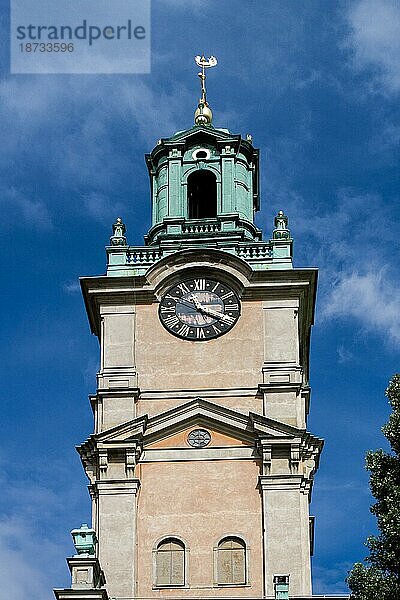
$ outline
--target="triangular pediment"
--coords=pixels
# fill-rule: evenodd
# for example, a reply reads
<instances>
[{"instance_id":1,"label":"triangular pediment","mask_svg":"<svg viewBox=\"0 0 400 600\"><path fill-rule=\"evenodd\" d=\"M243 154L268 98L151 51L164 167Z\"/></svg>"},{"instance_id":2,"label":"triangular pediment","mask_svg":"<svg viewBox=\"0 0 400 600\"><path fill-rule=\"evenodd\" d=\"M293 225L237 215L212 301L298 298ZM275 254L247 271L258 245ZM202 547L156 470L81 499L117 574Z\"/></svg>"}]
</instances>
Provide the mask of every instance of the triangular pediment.
<instances>
[{"instance_id":1,"label":"triangular pediment","mask_svg":"<svg viewBox=\"0 0 400 600\"><path fill-rule=\"evenodd\" d=\"M299 429L293 426L280 422L274 420L255 413L250 412L249 417L255 432L264 437L286 437L290 438L302 436L305 430Z\"/></svg>"},{"instance_id":2,"label":"triangular pediment","mask_svg":"<svg viewBox=\"0 0 400 600\"><path fill-rule=\"evenodd\" d=\"M187 130L180 131L174 134L171 138L163 139L162 142L167 143L171 143L179 141L193 140L199 137L208 137L212 138L217 141L220 141L239 140L241 136L230 133L228 129L220 129L212 127L206 126L195 126Z\"/></svg>"},{"instance_id":3,"label":"triangular pediment","mask_svg":"<svg viewBox=\"0 0 400 600\"><path fill-rule=\"evenodd\" d=\"M148 420L148 416L144 415L127 422L104 431L91 437L98 443L107 443L127 441L133 439L142 439L147 427Z\"/></svg>"},{"instance_id":4,"label":"triangular pediment","mask_svg":"<svg viewBox=\"0 0 400 600\"><path fill-rule=\"evenodd\" d=\"M151 153L146 155L147 164L151 169L152 161L159 153L164 154L171 149L183 149L191 146L197 143L210 143L220 147L227 145L233 148L240 148L251 157L258 162L258 151L252 145L251 141L247 139L243 139L241 135L237 134L232 134L229 130L199 125L201 126L194 126L187 130L178 131L171 137L161 139Z\"/></svg>"},{"instance_id":5,"label":"triangular pediment","mask_svg":"<svg viewBox=\"0 0 400 600\"><path fill-rule=\"evenodd\" d=\"M161 435L156 435L154 440L146 439L145 443L145 447L150 450L155 450L171 448L178 449L184 449L188 447L188 442L190 434L200 430L206 430L210 436L209 446L221 448L228 447L254 446L254 442L253 438L248 438L234 432L229 434L219 429L218 425L211 423L206 420L194 419L185 427L173 432L166 436L166 431L162 432Z\"/></svg>"},{"instance_id":6,"label":"triangular pediment","mask_svg":"<svg viewBox=\"0 0 400 600\"><path fill-rule=\"evenodd\" d=\"M186 403L152 417L142 416L91 437L94 441L104 446L111 445L127 445L138 441L146 446L156 444L161 440L176 436L176 442L190 429L194 427L202 427L210 429L223 439L237 442L241 444L254 444L259 437L283 441L301 437L304 431L284 424L254 413L246 414L232 410L224 406L210 402L201 398L197 398Z\"/></svg>"},{"instance_id":7,"label":"triangular pediment","mask_svg":"<svg viewBox=\"0 0 400 600\"><path fill-rule=\"evenodd\" d=\"M183 431L197 426L206 428L225 436L241 441L245 441L252 443L254 439L254 434L251 428L249 428L249 420L247 415L231 410L223 406L215 404L200 398L196 399L149 419L149 422L145 437L148 442L152 443L156 441Z\"/></svg>"}]
</instances>

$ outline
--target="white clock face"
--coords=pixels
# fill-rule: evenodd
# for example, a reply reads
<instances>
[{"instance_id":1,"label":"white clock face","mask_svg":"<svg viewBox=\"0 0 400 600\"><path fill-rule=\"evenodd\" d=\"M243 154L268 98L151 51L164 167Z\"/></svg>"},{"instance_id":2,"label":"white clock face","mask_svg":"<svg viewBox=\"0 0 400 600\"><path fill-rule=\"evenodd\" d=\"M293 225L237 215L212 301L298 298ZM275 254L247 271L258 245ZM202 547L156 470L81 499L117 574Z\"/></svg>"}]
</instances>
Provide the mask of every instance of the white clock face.
<instances>
[{"instance_id":1,"label":"white clock face","mask_svg":"<svg viewBox=\"0 0 400 600\"><path fill-rule=\"evenodd\" d=\"M218 337L231 329L240 316L240 302L238 296L228 285L215 279L201 278L192 278L184 281L174 286L165 294L160 303L159 314L161 322L166 329L175 335L184 339L196 341L206 340Z\"/></svg>"}]
</instances>

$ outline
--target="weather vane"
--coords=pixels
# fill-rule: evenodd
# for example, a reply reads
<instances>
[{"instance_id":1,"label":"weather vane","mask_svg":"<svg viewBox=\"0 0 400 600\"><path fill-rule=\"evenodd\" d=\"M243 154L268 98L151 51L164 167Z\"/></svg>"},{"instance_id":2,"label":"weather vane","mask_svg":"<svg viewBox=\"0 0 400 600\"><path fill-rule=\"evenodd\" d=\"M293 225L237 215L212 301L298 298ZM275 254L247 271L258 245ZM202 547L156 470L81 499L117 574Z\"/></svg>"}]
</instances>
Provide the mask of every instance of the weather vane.
<instances>
[{"instance_id":1,"label":"weather vane","mask_svg":"<svg viewBox=\"0 0 400 600\"><path fill-rule=\"evenodd\" d=\"M200 56L196 56L195 59L196 64L202 68L202 71L198 75L201 81L202 96L199 102L207 106L206 95L206 91L205 82L206 78L205 69L208 68L213 67L217 65L217 61L216 57L212 56L207 60L204 55Z\"/></svg>"},{"instance_id":2,"label":"weather vane","mask_svg":"<svg viewBox=\"0 0 400 600\"><path fill-rule=\"evenodd\" d=\"M206 59L203 53L202 57L199 55L195 57L195 61L197 65L201 67L201 71L198 75L201 81L201 90L202 94L199 103L198 107L195 113L195 123L198 125L207 125L211 124L212 118L212 112L208 105L206 97L206 89L205 82L206 78L205 69L208 68L213 67L217 65L217 61L216 57L212 56L210 58Z\"/></svg>"}]
</instances>

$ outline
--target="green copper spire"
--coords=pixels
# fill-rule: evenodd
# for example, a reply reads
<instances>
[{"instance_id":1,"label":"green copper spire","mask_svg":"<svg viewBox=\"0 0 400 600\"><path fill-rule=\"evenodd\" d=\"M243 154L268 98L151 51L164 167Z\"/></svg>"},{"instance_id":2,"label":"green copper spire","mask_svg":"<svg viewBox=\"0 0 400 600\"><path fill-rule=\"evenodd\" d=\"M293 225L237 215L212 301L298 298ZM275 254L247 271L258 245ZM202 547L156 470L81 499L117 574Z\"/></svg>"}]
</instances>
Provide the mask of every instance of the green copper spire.
<instances>
[{"instance_id":1,"label":"green copper spire","mask_svg":"<svg viewBox=\"0 0 400 600\"><path fill-rule=\"evenodd\" d=\"M127 244L124 224L120 218L116 220L107 250L108 258L107 274L112 276L131 275L143 275L155 263L167 255L187 249L202 248L215 249L235 255L247 263L255 270L292 268L292 243L287 217L282 210L276 216L272 238L266 241L262 239L262 233L254 221L255 213L260 210L259 187L259 150L254 147L252 135L242 136L212 125L212 113L207 101L206 80L206 69L217 66L217 59L213 56L208 58L199 55L194 58L201 70L198 74L201 84L201 95L195 115L195 124L190 129L179 131L167 138L160 139L146 158L151 188L152 224L145 238L145 247L132 247Z\"/></svg>"}]
</instances>

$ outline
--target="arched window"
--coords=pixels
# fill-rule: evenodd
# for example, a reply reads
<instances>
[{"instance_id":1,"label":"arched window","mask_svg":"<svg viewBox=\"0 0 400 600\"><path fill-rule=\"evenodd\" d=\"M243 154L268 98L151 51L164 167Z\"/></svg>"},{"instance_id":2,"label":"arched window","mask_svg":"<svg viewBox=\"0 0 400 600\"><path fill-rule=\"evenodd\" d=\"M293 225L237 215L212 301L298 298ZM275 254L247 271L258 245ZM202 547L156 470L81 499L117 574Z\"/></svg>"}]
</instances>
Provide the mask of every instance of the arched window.
<instances>
[{"instance_id":1,"label":"arched window","mask_svg":"<svg viewBox=\"0 0 400 600\"><path fill-rule=\"evenodd\" d=\"M189 219L215 218L217 215L217 187L215 174L208 170L199 170L192 173L188 178L187 184L188 194L188 209Z\"/></svg>"},{"instance_id":2,"label":"arched window","mask_svg":"<svg viewBox=\"0 0 400 600\"><path fill-rule=\"evenodd\" d=\"M246 584L246 545L244 541L236 537L227 537L219 542L217 550L217 583L223 585Z\"/></svg>"},{"instance_id":3,"label":"arched window","mask_svg":"<svg viewBox=\"0 0 400 600\"><path fill-rule=\"evenodd\" d=\"M185 545L179 540L175 538L167 538L159 543L156 548L155 577L155 586L181 586L185 585Z\"/></svg>"}]
</instances>

